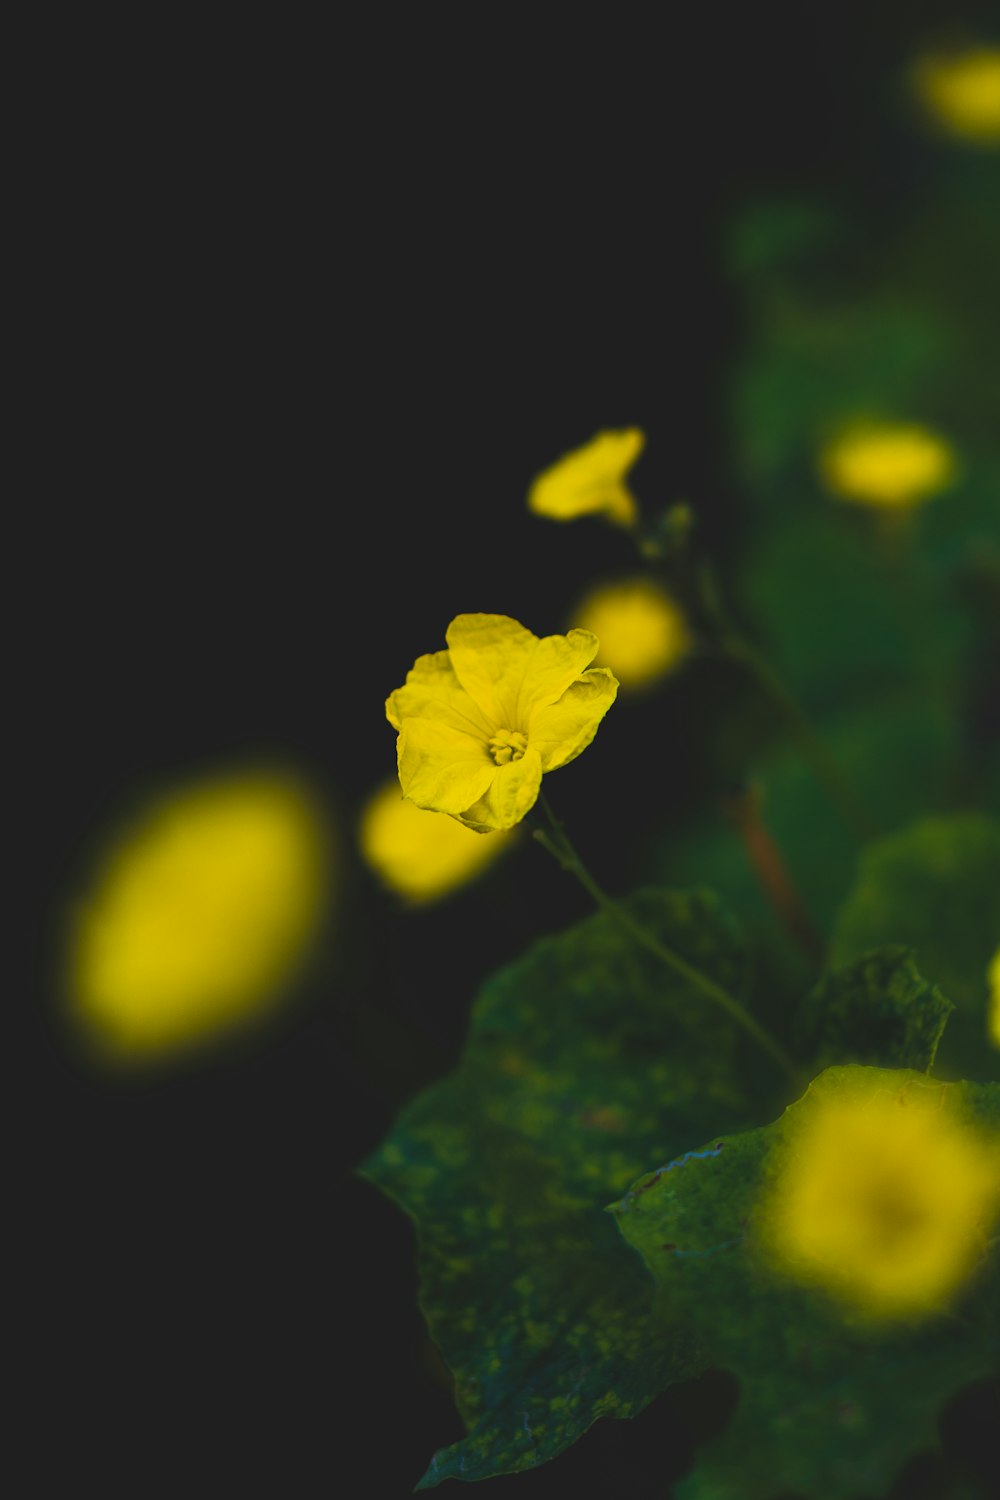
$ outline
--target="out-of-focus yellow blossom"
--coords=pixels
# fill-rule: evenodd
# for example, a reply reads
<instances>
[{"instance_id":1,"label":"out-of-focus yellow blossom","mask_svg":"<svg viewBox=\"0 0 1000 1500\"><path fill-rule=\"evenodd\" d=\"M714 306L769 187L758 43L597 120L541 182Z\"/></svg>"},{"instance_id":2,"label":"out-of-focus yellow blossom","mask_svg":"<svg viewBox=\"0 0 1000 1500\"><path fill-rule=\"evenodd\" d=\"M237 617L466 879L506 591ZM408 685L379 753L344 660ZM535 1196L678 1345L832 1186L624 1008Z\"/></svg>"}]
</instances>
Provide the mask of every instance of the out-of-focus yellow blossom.
<instances>
[{"instance_id":1,"label":"out-of-focus yellow blossom","mask_svg":"<svg viewBox=\"0 0 1000 1500\"><path fill-rule=\"evenodd\" d=\"M76 915L69 952L68 999L98 1048L125 1061L180 1052L235 1026L274 1003L315 933L328 893L329 855L321 813L307 789L293 776L267 771L212 778L187 786L152 804L105 856Z\"/></svg>"},{"instance_id":2,"label":"out-of-focus yellow blossom","mask_svg":"<svg viewBox=\"0 0 1000 1500\"><path fill-rule=\"evenodd\" d=\"M990 989L989 1035L994 1045L1000 1047L1000 949L998 949L991 962L988 974Z\"/></svg>"},{"instance_id":3,"label":"out-of-focus yellow blossom","mask_svg":"<svg viewBox=\"0 0 1000 1500\"><path fill-rule=\"evenodd\" d=\"M820 456L820 473L827 487L843 499L875 507L905 508L927 500L946 487L954 477L955 463L953 451L945 440L928 429L915 425L872 424L853 428L843 433L825 447Z\"/></svg>"},{"instance_id":4,"label":"out-of-focus yellow blossom","mask_svg":"<svg viewBox=\"0 0 1000 1500\"><path fill-rule=\"evenodd\" d=\"M500 854L513 835L505 832L492 839L484 839L452 817L422 809L403 797L398 779L393 778L374 793L364 808L359 829L359 842L363 857L385 885L415 905L437 900L474 878Z\"/></svg>"},{"instance_id":5,"label":"out-of-focus yellow blossom","mask_svg":"<svg viewBox=\"0 0 1000 1500\"><path fill-rule=\"evenodd\" d=\"M385 706L388 719L399 732L396 748L402 793L419 807L447 814L481 833L510 829L524 817L538 798L543 773L564 767L587 747L617 693L618 682L607 668L587 668L599 649L596 636L582 630L539 638L509 616L492 614L457 615L446 631L448 649L419 657L403 686L391 694Z\"/></svg>"},{"instance_id":6,"label":"out-of-focus yellow blossom","mask_svg":"<svg viewBox=\"0 0 1000 1500\"><path fill-rule=\"evenodd\" d=\"M918 60L913 74L916 90L926 110L938 126L953 135L974 143L1000 146L1000 48L981 46L961 52L930 55Z\"/></svg>"},{"instance_id":7,"label":"out-of-focus yellow blossom","mask_svg":"<svg viewBox=\"0 0 1000 1500\"><path fill-rule=\"evenodd\" d=\"M585 598L575 612L575 625L594 633L601 641L597 661L611 669L618 679L623 690L642 689L676 668L691 649L692 641L684 614L672 598L654 582L643 577L599 586Z\"/></svg>"},{"instance_id":8,"label":"out-of-focus yellow blossom","mask_svg":"<svg viewBox=\"0 0 1000 1500\"><path fill-rule=\"evenodd\" d=\"M535 513L557 521L570 521L586 515L600 514L610 521L626 527L633 525L637 518L637 504L625 482L626 476L638 458L645 444L645 434L638 428L599 431L587 444L566 454L536 477L528 491L528 507Z\"/></svg>"},{"instance_id":9,"label":"out-of-focus yellow blossom","mask_svg":"<svg viewBox=\"0 0 1000 1500\"><path fill-rule=\"evenodd\" d=\"M916 1318L942 1309L981 1257L1000 1203L1000 1141L964 1122L951 1103L949 1086L909 1075L888 1086L884 1071L859 1068L833 1070L814 1082L796 1107L760 1219L760 1233L774 1264L790 1276L824 1289L860 1314L872 1319Z\"/></svg>"}]
</instances>

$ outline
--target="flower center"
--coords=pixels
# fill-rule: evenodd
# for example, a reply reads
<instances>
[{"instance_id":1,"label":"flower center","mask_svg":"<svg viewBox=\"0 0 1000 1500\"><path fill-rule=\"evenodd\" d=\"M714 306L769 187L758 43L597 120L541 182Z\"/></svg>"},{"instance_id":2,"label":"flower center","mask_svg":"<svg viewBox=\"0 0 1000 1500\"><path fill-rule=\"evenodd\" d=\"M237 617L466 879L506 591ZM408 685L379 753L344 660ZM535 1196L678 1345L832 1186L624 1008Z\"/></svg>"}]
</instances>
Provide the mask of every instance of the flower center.
<instances>
[{"instance_id":1,"label":"flower center","mask_svg":"<svg viewBox=\"0 0 1000 1500\"><path fill-rule=\"evenodd\" d=\"M501 730L489 741L489 747L495 762L499 767L522 758L527 748L527 740L525 735L518 731Z\"/></svg>"}]
</instances>

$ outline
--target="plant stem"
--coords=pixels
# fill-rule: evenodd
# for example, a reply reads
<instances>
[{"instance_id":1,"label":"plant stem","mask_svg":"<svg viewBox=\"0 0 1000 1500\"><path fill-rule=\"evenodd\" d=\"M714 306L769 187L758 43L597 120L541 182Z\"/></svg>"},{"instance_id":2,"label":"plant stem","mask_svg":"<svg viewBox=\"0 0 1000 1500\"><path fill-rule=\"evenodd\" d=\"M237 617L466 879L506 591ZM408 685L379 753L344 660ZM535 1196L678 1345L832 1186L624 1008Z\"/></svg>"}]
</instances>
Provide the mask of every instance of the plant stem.
<instances>
[{"instance_id":1,"label":"plant stem","mask_svg":"<svg viewBox=\"0 0 1000 1500\"><path fill-rule=\"evenodd\" d=\"M557 861L563 869L574 876L587 891L598 907L607 913L643 947L722 1008L770 1057L801 1090L806 1081L793 1061L784 1050L732 995L712 979L661 942L631 917L627 910L606 893L590 873L555 816L544 794L540 794L539 801L552 830L534 829L534 837Z\"/></svg>"},{"instance_id":2,"label":"plant stem","mask_svg":"<svg viewBox=\"0 0 1000 1500\"><path fill-rule=\"evenodd\" d=\"M761 815L759 789L752 786L722 799L723 812L738 834L755 875L769 904L792 938L812 962L821 963L824 953L824 943L814 927L802 898L793 880L780 849Z\"/></svg>"}]
</instances>

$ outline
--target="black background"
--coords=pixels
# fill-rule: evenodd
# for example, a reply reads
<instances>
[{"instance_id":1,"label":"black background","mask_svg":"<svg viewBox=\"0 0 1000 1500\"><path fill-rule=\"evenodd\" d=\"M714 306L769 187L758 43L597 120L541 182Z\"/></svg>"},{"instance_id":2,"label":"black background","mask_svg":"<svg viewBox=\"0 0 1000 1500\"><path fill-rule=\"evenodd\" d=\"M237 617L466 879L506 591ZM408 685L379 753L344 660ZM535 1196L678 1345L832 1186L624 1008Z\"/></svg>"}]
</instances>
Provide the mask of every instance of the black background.
<instances>
[{"instance_id":1,"label":"black background","mask_svg":"<svg viewBox=\"0 0 1000 1500\"><path fill-rule=\"evenodd\" d=\"M896 69L952 7L894 3L568 14L562 27L531 14L381 10L313 33L64 35L53 48L66 78L79 40L88 61L69 108L38 116L49 166L39 193L54 229L37 237L42 285L34 363L51 414L35 459L34 635L39 654L38 1007L43 1029L28 1132L40 1158L30 1223L32 1354L23 1379L40 1419L33 1463L40 1493L54 1464L104 1495L407 1495L433 1452L462 1430L425 1348L408 1222L351 1170L382 1136L403 1098L453 1060L478 981L535 936L585 913L584 898L529 845L484 884L425 914L402 914L358 863L352 837L359 804L394 764L382 700L460 610L508 612L540 634L564 628L574 599L599 572L630 567L626 539L591 522L560 529L526 515L523 494L532 474L602 426L639 424L649 437L635 485L650 505L688 496L722 558L739 548L742 514L727 459L724 382L743 335L743 310L724 269L723 229L743 201L788 189L827 194L872 221L920 180L922 154L893 108ZM55 1017L62 917L104 829L146 792L204 768L273 755L315 777L341 837L341 906L311 981L274 1028L195 1065L123 1083L93 1072L76 1055ZM626 736L611 724L552 792L612 890L635 878L652 782L662 814L697 796L698 774L680 727L697 683L638 711ZM535 1474L491 1482L490 1495L664 1495L693 1431L721 1415L732 1393L721 1380L629 1424L602 1423L569 1455Z\"/></svg>"}]
</instances>

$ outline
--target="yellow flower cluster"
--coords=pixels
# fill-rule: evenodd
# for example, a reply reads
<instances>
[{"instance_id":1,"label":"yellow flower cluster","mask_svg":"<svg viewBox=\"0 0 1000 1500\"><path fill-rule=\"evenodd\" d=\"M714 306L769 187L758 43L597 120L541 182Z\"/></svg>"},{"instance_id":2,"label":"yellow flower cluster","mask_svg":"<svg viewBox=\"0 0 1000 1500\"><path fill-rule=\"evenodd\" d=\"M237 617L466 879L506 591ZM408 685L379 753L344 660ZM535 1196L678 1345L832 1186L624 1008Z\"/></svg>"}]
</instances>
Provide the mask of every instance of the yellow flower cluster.
<instances>
[{"instance_id":1,"label":"yellow flower cluster","mask_svg":"<svg viewBox=\"0 0 1000 1500\"><path fill-rule=\"evenodd\" d=\"M1000 145L1000 47L979 46L962 52L929 55L919 60L913 71L914 86L927 113L942 130L963 140L982 145Z\"/></svg>"},{"instance_id":2,"label":"yellow flower cluster","mask_svg":"<svg viewBox=\"0 0 1000 1500\"><path fill-rule=\"evenodd\" d=\"M819 462L820 474L827 488L844 500L884 508L906 508L927 500L947 486L954 478L955 462L951 447L943 438L927 429L913 424L873 424L858 425L844 432L822 450Z\"/></svg>"},{"instance_id":3,"label":"yellow flower cluster","mask_svg":"<svg viewBox=\"0 0 1000 1500\"><path fill-rule=\"evenodd\" d=\"M624 480L643 450L646 436L637 428L599 431L587 444L564 455L555 463L536 477L528 491L528 508L537 514L558 521L570 521L586 515L599 515L616 524L630 528L637 519L637 504Z\"/></svg>"},{"instance_id":4,"label":"yellow flower cluster","mask_svg":"<svg viewBox=\"0 0 1000 1500\"><path fill-rule=\"evenodd\" d=\"M307 789L291 776L262 771L212 779L179 789L151 806L107 853L76 914L68 955L67 989L72 1012L98 1050L123 1062L183 1051L237 1025L274 1003L316 930L327 898L328 852L320 811Z\"/></svg>"},{"instance_id":5,"label":"yellow flower cluster","mask_svg":"<svg viewBox=\"0 0 1000 1500\"><path fill-rule=\"evenodd\" d=\"M649 579L639 577L600 586L587 595L575 612L575 624L597 636L600 642L598 661L613 671L623 690L642 690L676 668L691 650L692 641L683 612L665 590Z\"/></svg>"},{"instance_id":6,"label":"yellow flower cluster","mask_svg":"<svg viewBox=\"0 0 1000 1500\"><path fill-rule=\"evenodd\" d=\"M473 879L493 861L515 835L506 832L485 840L451 816L422 809L403 797L398 779L394 777L375 792L365 806L359 826L359 842L362 856L383 883L413 905L434 902Z\"/></svg>"},{"instance_id":7,"label":"yellow flower cluster","mask_svg":"<svg viewBox=\"0 0 1000 1500\"><path fill-rule=\"evenodd\" d=\"M875 1319L913 1319L944 1308L982 1256L1000 1203L1000 1143L967 1124L951 1103L951 1087L910 1074L888 1085L884 1071L857 1067L831 1070L816 1080L792 1112L786 1144L775 1165L769 1196L761 1206L759 1229L762 1242L777 1270L823 1289L862 1316Z\"/></svg>"},{"instance_id":8,"label":"yellow flower cluster","mask_svg":"<svg viewBox=\"0 0 1000 1500\"><path fill-rule=\"evenodd\" d=\"M524 817L538 798L543 774L563 767L587 748L619 688L609 669L589 667L598 651L597 637L583 630L539 638L511 617L493 614L457 615L446 631L447 650L420 656L405 681L386 701L386 716L398 732L397 755L399 778L404 795L419 807L447 814L480 833L510 829Z\"/></svg>"}]
</instances>

